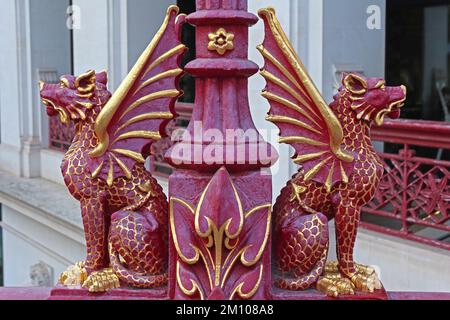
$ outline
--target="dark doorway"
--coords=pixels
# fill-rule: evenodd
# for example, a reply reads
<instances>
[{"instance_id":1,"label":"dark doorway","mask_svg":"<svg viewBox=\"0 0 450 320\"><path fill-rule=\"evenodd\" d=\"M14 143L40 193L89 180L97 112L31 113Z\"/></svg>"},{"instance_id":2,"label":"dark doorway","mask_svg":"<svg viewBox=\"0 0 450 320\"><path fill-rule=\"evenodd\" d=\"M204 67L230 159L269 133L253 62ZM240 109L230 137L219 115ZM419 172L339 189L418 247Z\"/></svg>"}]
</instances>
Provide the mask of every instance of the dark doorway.
<instances>
[{"instance_id":1,"label":"dark doorway","mask_svg":"<svg viewBox=\"0 0 450 320\"><path fill-rule=\"evenodd\" d=\"M189 62L195 59L196 55L195 44L195 29L192 25L186 24L183 27L182 42L189 48L188 52L184 55L183 59L182 68ZM182 79L181 78L180 85L181 89L184 91L184 95L179 99L180 102L193 103L195 99L195 81L193 77L186 73ZM177 3L180 9L181 13L189 14L195 12L196 8L195 0L178 0Z\"/></svg>"},{"instance_id":2,"label":"dark doorway","mask_svg":"<svg viewBox=\"0 0 450 320\"><path fill-rule=\"evenodd\" d=\"M450 74L450 1L418 0L387 0L386 58L386 79L393 84L405 84L408 88L408 96L405 108L402 112L402 118L442 121L450 121L446 116L450 102L449 78Z\"/></svg>"}]
</instances>

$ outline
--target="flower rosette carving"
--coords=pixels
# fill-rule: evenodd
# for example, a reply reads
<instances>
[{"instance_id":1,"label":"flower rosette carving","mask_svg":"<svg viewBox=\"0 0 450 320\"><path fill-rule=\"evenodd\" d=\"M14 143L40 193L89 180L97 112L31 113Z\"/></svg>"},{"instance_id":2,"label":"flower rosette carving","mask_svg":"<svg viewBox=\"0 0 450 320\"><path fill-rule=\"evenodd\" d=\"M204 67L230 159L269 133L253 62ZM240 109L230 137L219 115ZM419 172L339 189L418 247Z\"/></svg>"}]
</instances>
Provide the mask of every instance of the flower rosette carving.
<instances>
[{"instance_id":1,"label":"flower rosette carving","mask_svg":"<svg viewBox=\"0 0 450 320\"><path fill-rule=\"evenodd\" d=\"M270 203L254 207L245 212L238 191L226 169L222 168L215 174L202 193L196 207L181 199L171 198L170 205L170 219L173 242L179 258L176 267L177 287L186 297L194 299L251 299L259 288L263 274L263 266L260 262L270 234L271 207Z\"/></svg>"}]
</instances>

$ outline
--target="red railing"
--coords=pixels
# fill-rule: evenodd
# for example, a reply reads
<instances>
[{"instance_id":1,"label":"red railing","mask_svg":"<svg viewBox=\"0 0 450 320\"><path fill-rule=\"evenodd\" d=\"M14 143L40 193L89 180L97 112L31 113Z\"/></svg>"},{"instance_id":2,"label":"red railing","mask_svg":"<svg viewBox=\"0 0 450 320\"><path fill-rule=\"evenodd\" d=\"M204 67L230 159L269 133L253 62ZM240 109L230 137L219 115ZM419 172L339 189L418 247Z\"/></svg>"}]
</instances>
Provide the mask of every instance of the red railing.
<instances>
[{"instance_id":1,"label":"red railing","mask_svg":"<svg viewBox=\"0 0 450 320\"><path fill-rule=\"evenodd\" d=\"M60 121L59 117L55 116L56 117L49 117L49 133L48 135L49 139L48 144L49 148L57 151L66 152L70 146L72 142L74 136L75 130L72 121L69 126L64 124Z\"/></svg>"},{"instance_id":2,"label":"red railing","mask_svg":"<svg viewBox=\"0 0 450 320\"><path fill-rule=\"evenodd\" d=\"M185 129L188 125L191 118L193 107L193 103L187 103L177 102L175 107L178 117L169 123L166 129L167 137L163 138L157 142L152 145L152 154L150 157L150 171L153 175L158 177L167 179L173 171L173 169L166 161L164 157L166 152L173 144L172 139L172 135L175 130L180 129Z\"/></svg>"},{"instance_id":3,"label":"red railing","mask_svg":"<svg viewBox=\"0 0 450 320\"><path fill-rule=\"evenodd\" d=\"M384 152L379 153L385 164L385 173L372 202L362 210L362 226L368 229L423 243L445 249L450 250L450 197L449 174L450 162L445 151L450 149L450 123L412 120L387 121L382 127L372 129L372 137L374 141L384 142ZM440 155L441 159L436 159Z\"/></svg>"}]
</instances>

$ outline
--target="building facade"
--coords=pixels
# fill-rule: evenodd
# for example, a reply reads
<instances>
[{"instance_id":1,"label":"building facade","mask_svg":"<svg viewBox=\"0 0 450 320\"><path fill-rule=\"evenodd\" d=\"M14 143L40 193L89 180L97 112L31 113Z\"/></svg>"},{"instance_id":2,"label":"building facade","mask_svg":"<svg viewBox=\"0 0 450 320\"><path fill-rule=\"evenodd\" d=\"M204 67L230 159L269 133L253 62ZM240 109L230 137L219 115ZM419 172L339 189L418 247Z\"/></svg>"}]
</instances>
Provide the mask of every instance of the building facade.
<instances>
[{"instance_id":1,"label":"building facade","mask_svg":"<svg viewBox=\"0 0 450 320\"><path fill-rule=\"evenodd\" d=\"M62 127L48 119L39 99L38 81L57 81L63 74L80 74L89 69L108 70L110 91L115 90L159 27L168 6L178 1L172 0L149 1L145 0L0 0L0 191L2 250L2 280L4 286L54 286L60 272L75 261L82 260L85 254L84 238L78 204L66 191L59 168L63 153L70 141L71 129ZM269 5L276 8L280 20L319 89L328 102L338 89L342 72L356 71L372 77L386 77L390 81L406 83L413 93L407 111L408 117L443 121L445 113L436 97L435 79L446 82L449 72L449 4L445 1L414 1L416 6L408 6L405 1L389 0L289 0L283 1L253 0L248 2L251 13ZM356 256L360 262L373 264L380 268L382 280L389 291L450 291L450 251L393 236L361 229L357 243ZM289 160L291 149L278 145L276 135L268 134L265 138L278 148L280 159L273 169L273 199L298 168ZM255 124L262 133L278 131L263 118L269 106L260 95L264 82L263 77L255 76L250 79L250 103ZM170 128L187 126L194 98L193 79L187 76L181 81L185 94L176 107L181 117ZM164 141L155 148L149 167L165 189L171 169L164 163L162 155L171 142ZM250 30L250 59L262 66L262 60L255 48L263 39L263 26L261 22ZM195 57L193 30L186 26L184 40L190 48L187 60ZM195 0L179 0L178 4L183 12L189 13L195 10ZM402 34L408 40L406 48L401 39ZM422 39L420 43L410 43L415 37ZM383 150L384 144L378 143L379 150ZM448 231L443 241L448 242ZM395 24L399 17L403 23Z\"/></svg>"}]
</instances>

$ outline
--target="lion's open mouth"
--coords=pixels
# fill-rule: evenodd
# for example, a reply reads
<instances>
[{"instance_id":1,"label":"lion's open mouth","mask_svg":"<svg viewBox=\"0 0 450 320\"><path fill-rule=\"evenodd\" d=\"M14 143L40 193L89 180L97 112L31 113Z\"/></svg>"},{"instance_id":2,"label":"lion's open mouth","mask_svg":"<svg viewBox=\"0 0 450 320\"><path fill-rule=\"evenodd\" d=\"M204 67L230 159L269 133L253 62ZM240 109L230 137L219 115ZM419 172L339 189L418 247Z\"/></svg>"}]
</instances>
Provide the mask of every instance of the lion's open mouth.
<instances>
[{"instance_id":1,"label":"lion's open mouth","mask_svg":"<svg viewBox=\"0 0 450 320\"><path fill-rule=\"evenodd\" d=\"M47 107L46 108L47 114L50 116L55 116L53 115L59 114L60 120L63 124L67 124L68 122L68 116L66 112L63 108L59 107L53 102L50 100L43 98L42 99L43 104Z\"/></svg>"},{"instance_id":2,"label":"lion's open mouth","mask_svg":"<svg viewBox=\"0 0 450 320\"><path fill-rule=\"evenodd\" d=\"M381 110L377 115L375 119L376 124L379 126L383 124L384 119L386 115L390 118L393 119L398 119L400 116L401 109L404 105L406 98L407 97L405 97L400 100L394 102L389 105L388 108Z\"/></svg>"}]
</instances>

